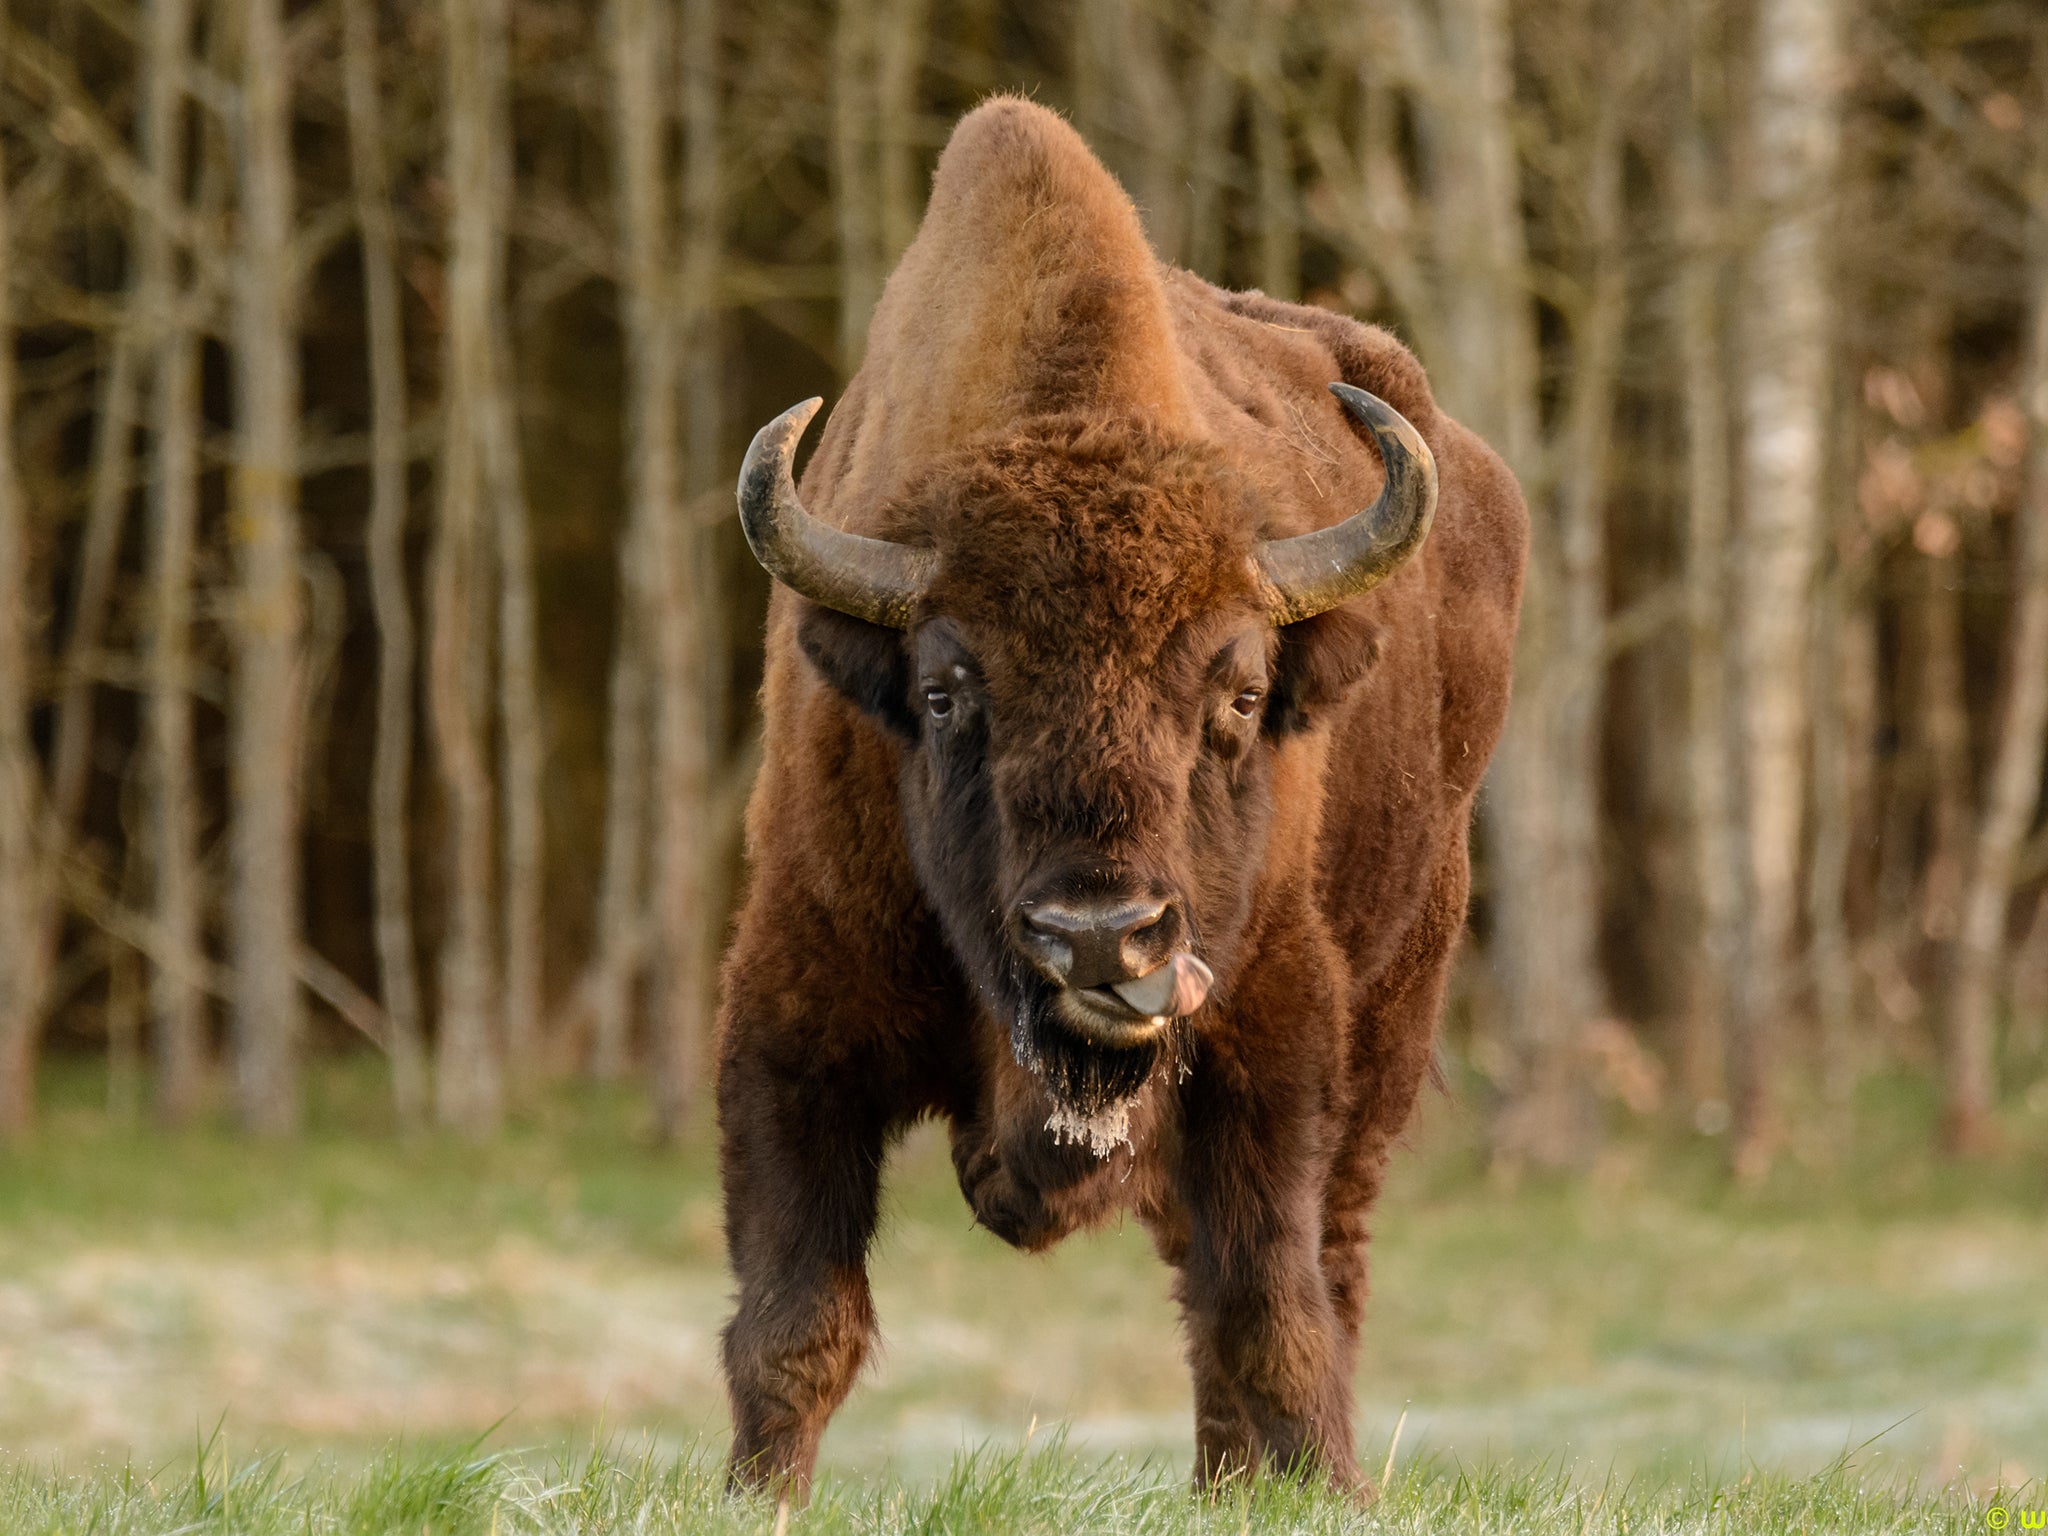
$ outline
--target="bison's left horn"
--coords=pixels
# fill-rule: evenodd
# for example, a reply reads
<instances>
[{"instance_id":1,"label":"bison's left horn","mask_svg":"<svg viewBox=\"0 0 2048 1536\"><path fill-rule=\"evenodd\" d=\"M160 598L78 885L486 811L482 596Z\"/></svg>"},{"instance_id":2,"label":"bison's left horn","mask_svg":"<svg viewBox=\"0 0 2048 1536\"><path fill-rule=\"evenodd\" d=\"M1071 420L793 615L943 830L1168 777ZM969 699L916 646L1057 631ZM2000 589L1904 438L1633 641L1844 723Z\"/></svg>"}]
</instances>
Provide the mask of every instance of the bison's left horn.
<instances>
[{"instance_id":1,"label":"bison's left horn","mask_svg":"<svg viewBox=\"0 0 2048 1536\"><path fill-rule=\"evenodd\" d=\"M1333 383L1329 388L1374 436L1385 470L1385 486L1375 503L1339 524L1304 535L1260 542L1253 558L1254 570L1275 625L1304 620L1372 589L1418 549L1431 524L1438 496L1438 479L1433 455L1421 436L1401 414L1374 395L1343 383Z\"/></svg>"},{"instance_id":2,"label":"bison's left horn","mask_svg":"<svg viewBox=\"0 0 2048 1536\"><path fill-rule=\"evenodd\" d=\"M758 561L771 576L810 600L876 624L905 630L913 621L917 604L930 582L936 558L931 551L847 532L809 514L798 497L791 471L796 443L822 403L814 397L784 412L757 432L744 458L736 494L744 533Z\"/></svg>"}]
</instances>

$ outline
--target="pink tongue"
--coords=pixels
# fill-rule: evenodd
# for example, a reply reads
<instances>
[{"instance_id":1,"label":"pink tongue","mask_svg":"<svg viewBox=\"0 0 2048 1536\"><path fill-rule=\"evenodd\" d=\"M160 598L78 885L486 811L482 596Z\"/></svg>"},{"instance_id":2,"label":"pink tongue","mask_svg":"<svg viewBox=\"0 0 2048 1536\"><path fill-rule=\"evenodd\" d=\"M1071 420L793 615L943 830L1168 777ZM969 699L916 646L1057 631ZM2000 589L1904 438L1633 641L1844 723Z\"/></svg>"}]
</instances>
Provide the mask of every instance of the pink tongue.
<instances>
[{"instance_id":1,"label":"pink tongue","mask_svg":"<svg viewBox=\"0 0 2048 1536\"><path fill-rule=\"evenodd\" d=\"M1141 978L1114 984L1111 989L1129 1006L1140 1013L1153 1017L1182 1017L1193 1013L1203 1002L1213 982L1213 973L1200 959L1185 953L1177 953L1164 964Z\"/></svg>"}]
</instances>

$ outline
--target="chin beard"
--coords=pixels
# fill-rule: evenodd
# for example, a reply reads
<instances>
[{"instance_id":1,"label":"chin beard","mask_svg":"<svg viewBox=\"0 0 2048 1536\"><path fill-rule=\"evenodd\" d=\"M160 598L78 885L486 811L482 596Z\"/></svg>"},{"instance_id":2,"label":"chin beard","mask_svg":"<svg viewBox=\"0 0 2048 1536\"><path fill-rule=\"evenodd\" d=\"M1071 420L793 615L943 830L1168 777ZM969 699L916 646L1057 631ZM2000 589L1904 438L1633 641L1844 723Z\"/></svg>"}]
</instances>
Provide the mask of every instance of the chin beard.
<instances>
[{"instance_id":1,"label":"chin beard","mask_svg":"<svg viewBox=\"0 0 2048 1536\"><path fill-rule=\"evenodd\" d=\"M1163 1057L1177 1030L1128 1046L1110 1046L1086 1039L1063 1022L1058 1015L1055 994L1043 986L1026 985L1014 1011L1011 1035L1015 1060L1038 1077L1058 1106L1086 1121L1137 1095Z\"/></svg>"}]
</instances>

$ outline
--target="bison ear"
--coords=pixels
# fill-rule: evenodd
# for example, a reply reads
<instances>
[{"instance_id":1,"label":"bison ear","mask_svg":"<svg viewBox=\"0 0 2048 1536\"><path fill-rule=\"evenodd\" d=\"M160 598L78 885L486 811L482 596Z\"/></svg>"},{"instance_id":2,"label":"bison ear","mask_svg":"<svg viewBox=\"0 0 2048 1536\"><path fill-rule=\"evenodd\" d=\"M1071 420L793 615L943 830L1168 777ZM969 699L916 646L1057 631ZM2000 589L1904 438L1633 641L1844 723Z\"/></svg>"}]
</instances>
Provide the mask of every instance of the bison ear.
<instances>
[{"instance_id":1,"label":"bison ear","mask_svg":"<svg viewBox=\"0 0 2048 1536\"><path fill-rule=\"evenodd\" d=\"M903 737L915 742L918 732L917 721L908 704L910 668L901 631L860 619L808 601L798 622L798 641L805 655L838 694Z\"/></svg>"},{"instance_id":2,"label":"bison ear","mask_svg":"<svg viewBox=\"0 0 2048 1536\"><path fill-rule=\"evenodd\" d=\"M1380 637L1373 621L1343 606L1278 628L1279 643L1265 718L1267 732L1279 737L1312 727L1324 712L1340 704L1379 659Z\"/></svg>"}]
</instances>

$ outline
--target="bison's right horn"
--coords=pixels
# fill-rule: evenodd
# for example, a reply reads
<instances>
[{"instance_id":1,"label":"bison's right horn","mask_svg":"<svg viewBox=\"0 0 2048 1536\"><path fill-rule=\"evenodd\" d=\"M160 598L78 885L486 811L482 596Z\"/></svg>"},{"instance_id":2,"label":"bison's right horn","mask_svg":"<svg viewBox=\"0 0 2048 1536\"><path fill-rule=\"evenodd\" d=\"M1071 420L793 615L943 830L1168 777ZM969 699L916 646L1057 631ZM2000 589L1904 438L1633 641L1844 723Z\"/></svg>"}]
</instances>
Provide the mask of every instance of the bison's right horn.
<instances>
[{"instance_id":1,"label":"bison's right horn","mask_svg":"<svg viewBox=\"0 0 2048 1536\"><path fill-rule=\"evenodd\" d=\"M1373 435L1386 472L1383 491L1372 505L1336 525L1306 534L1259 543L1252 565L1273 623L1283 625L1304 620L1372 589L1417 550L1429 529L1437 502L1438 476L1432 452L1414 427L1399 412L1374 395L1344 383L1333 383L1329 389Z\"/></svg>"},{"instance_id":2,"label":"bison's right horn","mask_svg":"<svg viewBox=\"0 0 2048 1536\"><path fill-rule=\"evenodd\" d=\"M906 630L914 620L916 607L931 580L937 557L931 551L844 531L808 514L798 497L791 471L796 443L822 403L816 396L785 411L757 432L743 460L737 494L742 527L756 559L772 577L810 600L879 625Z\"/></svg>"}]
</instances>

